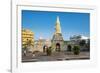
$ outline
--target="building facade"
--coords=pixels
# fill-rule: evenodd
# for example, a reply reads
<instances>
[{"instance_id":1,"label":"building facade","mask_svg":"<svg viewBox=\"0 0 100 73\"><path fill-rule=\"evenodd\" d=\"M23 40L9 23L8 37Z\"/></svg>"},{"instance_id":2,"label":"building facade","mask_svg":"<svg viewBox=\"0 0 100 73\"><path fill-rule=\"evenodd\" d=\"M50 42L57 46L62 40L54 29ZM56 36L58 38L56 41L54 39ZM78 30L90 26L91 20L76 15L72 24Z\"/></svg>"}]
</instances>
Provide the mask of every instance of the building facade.
<instances>
[{"instance_id":1,"label":"building facade","mask_svg":"<svg viewBox=\"0 0 100 73\"><path fill-rule=\"evenodd\" d=\"M73 48L74 45L79 45L81 49L79 50L84 51L89 51L90 50L89 45L90 47L90 39L87 37L80 35L75 35L71 37L70 36L70 40L69 44L71 44Z\"/></svg>"},{"instance_id":2,"label":"building facade","mask_svg":"<svg viewBox=\"0 0 100 73\"><path fill-rule=\"evenodd\" d=\"M27 50L32 51L32 49L34 45L34 34L31 30L27 29L22 29L22 48L30 48Z\"/></svg>"},{"instance_id":3,"label":"building facade","mask_svg":"<svg viewBox=\"0 0 100 73\"><path fill-rule=\"evenodd\" d=\"M44 52L43 51L43 49L46 45L46 47L50 47L51 45L51 40L47 39L43 39L39 38L39 40L35 40L34 45L34 51Z\"/></svg>"},{"instance_id":4,"label":"building facade","mask_svg":"<svg viewBox=\"0 0 100 73\"><path fill-rule=\"evenodd\" d=\"M84 36L78 35L73 35L75 36L70 37L70 43L76 45L80 43L80 41L85 40L86 44L87 43L89 38Z\"/></svg>"}]
</instances>

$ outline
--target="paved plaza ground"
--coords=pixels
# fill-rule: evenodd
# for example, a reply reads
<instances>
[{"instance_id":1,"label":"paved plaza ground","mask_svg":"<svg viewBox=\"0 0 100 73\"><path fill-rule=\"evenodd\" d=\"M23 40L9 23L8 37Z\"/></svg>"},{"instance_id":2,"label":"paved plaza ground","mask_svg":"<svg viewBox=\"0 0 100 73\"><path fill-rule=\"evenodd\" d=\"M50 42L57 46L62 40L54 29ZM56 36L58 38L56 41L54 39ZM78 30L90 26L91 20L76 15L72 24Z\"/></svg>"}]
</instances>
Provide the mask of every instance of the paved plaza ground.
<instances>
[{"instance_id":1,"label":"paved plaza ground","mask_svg":"<svg viewBox=\"0 0 100 73\"><path fill-rule=\"evenodd\" d=\"M71 52L53 52L51 56L47 56L46 53L39 52L39 53L34 54L36 55L32 54L27 54L27 56L22 56L22 62L35 62L48 61L63 61L67 60L65 61L70 60L85 60L90 59L90 53L88 52L80 52L80 54L79 55L75 55Z\"/></svg>"}]
</instances>

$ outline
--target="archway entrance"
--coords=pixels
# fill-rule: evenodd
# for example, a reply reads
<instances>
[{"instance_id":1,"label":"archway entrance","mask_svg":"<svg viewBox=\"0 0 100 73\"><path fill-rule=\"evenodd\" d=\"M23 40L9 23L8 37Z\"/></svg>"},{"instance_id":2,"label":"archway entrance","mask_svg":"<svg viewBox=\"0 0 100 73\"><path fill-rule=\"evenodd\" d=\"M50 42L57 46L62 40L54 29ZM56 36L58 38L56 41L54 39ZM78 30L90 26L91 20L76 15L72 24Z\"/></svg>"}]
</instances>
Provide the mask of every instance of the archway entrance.
<instances>
[{"instance_id":1,"label":"archway entrance","mask_svg":"<svg viewBox=\"0 0 100 73\"><path fill-rule=\"evenodd\" d=\"M56 51L59 52L61 51L60 44L61 43L56 43Z\"/></svg>"},{"instance_id":2,"label":"archway entrance","mask_svg":"<svg viewBox=\"0 0 100 73\"><path fill-rule=\"evenodd\" d=\"M45 45L43 47L43 52L45 53L46 52L48 47Z\"/></svg>"}]
</instances>

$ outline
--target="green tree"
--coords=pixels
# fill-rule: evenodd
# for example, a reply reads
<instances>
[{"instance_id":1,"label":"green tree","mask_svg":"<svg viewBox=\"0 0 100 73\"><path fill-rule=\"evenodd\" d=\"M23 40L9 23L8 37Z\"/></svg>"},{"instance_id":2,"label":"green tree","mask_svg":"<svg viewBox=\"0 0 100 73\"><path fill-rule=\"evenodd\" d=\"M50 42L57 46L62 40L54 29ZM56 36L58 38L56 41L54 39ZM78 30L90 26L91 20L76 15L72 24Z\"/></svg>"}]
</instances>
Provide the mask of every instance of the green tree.
<instances>
[{"instance_id":1,"label":"green tree","mask_svg":"<svg viewBox=\"0 0 100 73\"><path fill-rule=\"evenodd\" d=\"M80 51L80 47L79 46L75 46L74 45L73 50L74 55L79 55Z\"/></svg>"},{"instance_id":2,"label":"green tree","mask_svg":"<svg viewBox=\"0 0 100 73\"><path fill-rule=\"evenodd\" d=\"M47 51L47 56L50 56L52 54L52 50L50 46L48 49L47 47L46 53Z\"/></svg>"}]
</instances>

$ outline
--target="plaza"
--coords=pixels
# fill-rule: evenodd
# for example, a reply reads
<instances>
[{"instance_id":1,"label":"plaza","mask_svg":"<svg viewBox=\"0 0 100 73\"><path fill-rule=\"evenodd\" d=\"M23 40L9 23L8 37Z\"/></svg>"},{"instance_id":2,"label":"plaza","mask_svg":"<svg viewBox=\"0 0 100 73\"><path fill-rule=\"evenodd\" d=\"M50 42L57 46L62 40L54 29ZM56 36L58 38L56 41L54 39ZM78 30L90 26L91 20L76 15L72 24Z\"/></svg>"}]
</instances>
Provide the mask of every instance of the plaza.
<instances>
[{"instance_id":1,"label":"plaza","mask_svg":"<svg viewBox=\"0 0 100 73\"><path fill-rule=\"evenodd\" d=\"M41 52L37 53L34 57L32 54L27 54L27 56L23 56L22 61L23 62L38 62L45 61L43 62L48 61L64 61L77 60L89 60L90 58L90 53L88 52L82 52L78 55L75 55L71 52L55 52L51 54L53 55L49 56L48 56L44 53L39 53Z\"/></svg>"}]
</instances>

